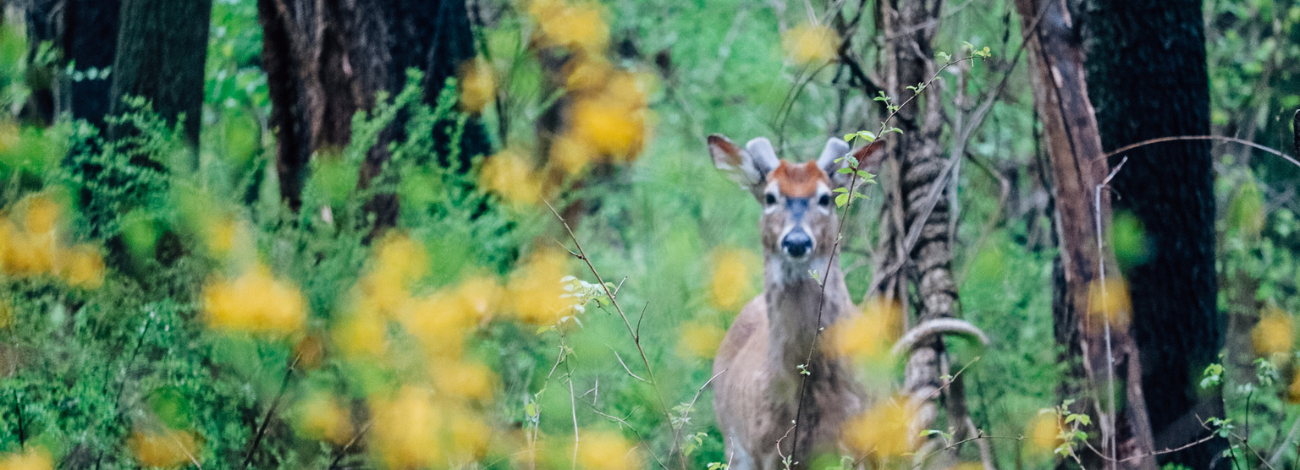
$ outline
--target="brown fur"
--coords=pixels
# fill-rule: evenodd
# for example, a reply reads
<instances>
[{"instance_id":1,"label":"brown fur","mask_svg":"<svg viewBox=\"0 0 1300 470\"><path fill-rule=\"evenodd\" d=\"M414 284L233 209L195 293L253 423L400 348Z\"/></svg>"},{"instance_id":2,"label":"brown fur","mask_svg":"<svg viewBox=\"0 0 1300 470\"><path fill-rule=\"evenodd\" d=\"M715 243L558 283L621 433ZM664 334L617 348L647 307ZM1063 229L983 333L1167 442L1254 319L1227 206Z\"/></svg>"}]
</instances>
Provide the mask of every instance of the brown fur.
<instances>
[{"instance_id":1,"label":"brown fur","mask_svg":"<svg viewBox=\"0 0 1300 470\"><path fill-rule=\"evenodd\" d=\"M811 197L816 191L818 182L822 182L830 186L831 182L824 171L818 167L816 161L812 161L801 164L792 164L786 161L782 160L777 168L771 172L770 178L778 182L780 192L789 197Z\"/></svg>"},{"instance_id":2,"label":"brown fur","mask_svg":"<svg viewBox=\"0 0 1300 470\"><path fill-rule=\"evenodd\" d=\"M791 221L788 209L765 213L761 222L765 259L764 293L747 303L727 333L715 359L715 409L733 470L776 470L784 467L780 456L790 456L795 446L793 425L798 407L800 388L806 376L806 390L798 433L798 453L792 456L792 468L807 468L817 454L838 454L841 423L863 409L864 398L848 362L824 355L820 350L810 352L816 332L847 315L856 314L838 264L829 264L838 227L834 210L810 209L804 216L804 223L817 243L809 259L794 261L782 254L779 241L785 225ZM815 196L820 181L833 189L825 173L815 163L793 164L783 161L766 177L786 198ZM809 268L824 273L825 286L808 274ZM811 375L801 375L799 365L805 365Z\"/></svg>"}]
</instances>

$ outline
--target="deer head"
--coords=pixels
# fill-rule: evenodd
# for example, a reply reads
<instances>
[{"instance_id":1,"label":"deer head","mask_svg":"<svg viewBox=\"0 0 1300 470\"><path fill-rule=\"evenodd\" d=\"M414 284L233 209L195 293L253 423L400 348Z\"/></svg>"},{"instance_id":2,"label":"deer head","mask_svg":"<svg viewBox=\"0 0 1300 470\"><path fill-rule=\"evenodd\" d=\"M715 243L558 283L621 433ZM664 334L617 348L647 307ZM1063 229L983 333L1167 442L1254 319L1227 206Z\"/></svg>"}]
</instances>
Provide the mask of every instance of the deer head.
<instances>
[{"instance_id":1,"label":"deer head","mask_svg":"<svg viewBox=\"0 0 1300 470\"><path fill-rule=\"evenodd\" d=\"M838 231L838 221L834 204L835 190L849 184L853 174L838 172L850 164L849 159L841 159L850 152L850 147L843 139L830 138L818 158L802 164L778 159L769 140L761 137L749 141L742 150L724 136L715 134L708 137L708 144L715 166L752 193L763 208L760 228L767 263L779 263L785 272L806 272L814 260L821 260L823 268L831 254ZM852 153L862 169L872 171L880 164L879 149L883 147L884 140L878 140Z\"/></svg>"}]
</instances>

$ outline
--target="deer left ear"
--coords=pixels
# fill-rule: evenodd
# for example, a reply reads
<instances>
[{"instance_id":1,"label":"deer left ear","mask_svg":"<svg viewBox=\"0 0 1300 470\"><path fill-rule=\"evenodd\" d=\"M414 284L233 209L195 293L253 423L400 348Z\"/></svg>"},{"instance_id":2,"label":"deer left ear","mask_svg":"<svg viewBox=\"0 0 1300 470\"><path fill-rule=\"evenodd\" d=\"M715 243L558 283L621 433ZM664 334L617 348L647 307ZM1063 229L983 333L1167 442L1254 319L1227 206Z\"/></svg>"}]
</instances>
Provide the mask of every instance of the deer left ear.
<instances>
[{"instance_id":1,"label":"deer left ear","mask_svg":"<svg viewBox=\"0 0 1300 470\"><path fill-rule=\"evenodd\" d=\"M850 167L851 160L842 157L849 155L850 145L838 138L832 137L827 143L817 161L818 167L822 169L836 187L843 187L848 185L852 177L852 173L840 173L839 169ZM884 139L878 139L870 144L852 152L852 156L859 162L859 169L865 170L873 174L877 172L884 154L878 151L884 147L885 143Z\"/></svg>"}]
</instances>

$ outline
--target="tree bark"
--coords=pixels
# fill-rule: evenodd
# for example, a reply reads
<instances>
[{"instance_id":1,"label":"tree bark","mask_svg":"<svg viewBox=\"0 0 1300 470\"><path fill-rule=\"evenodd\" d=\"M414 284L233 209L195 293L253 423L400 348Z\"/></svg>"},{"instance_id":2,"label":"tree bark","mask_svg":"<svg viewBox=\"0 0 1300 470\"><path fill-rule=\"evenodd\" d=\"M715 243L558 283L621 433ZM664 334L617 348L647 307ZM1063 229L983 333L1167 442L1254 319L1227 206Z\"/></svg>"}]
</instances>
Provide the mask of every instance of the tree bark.
<instances>
[{"instance_id":1,"label":"tree bark","mask_svg":"<svg viewBox=\"0 0 1300 470\"><path fill-rule=\"evenodd\" d=\"M1084 459L1084 468L1156 468L1151 433L1141 386L1141 362L1125 318L1131 318L1129 312L1089 315L1090 291L1120 278L1112 250L1099 245L1098 235L1106 233L1110 217L1110 198L1105 186L1108 171L1084 74L1084 53L1073 30L1073 18L1061 0L1016 0L1016 6L1029 42L1035 104L1045 131L1051 163L1054 223L1060 246L1057 270L1060 276L1053 309L1058 341L1067 354L1063 361L1081 361L1083 377L1068 377L1064 380L1082 382L1092 394L1061 397L1078 399L1102 430L1101 457L1085 448L1078 452ZM1111 385L1123 386L1123 401L1117 396L1121 391Z\"/></svg>"},{"instance_id":2,"label":"tree bark","mask_svg":"<svg viewBox=\"0 0 1300 470\"><path fill-rule=\"evenodd\" d=\"M277 167L282 199L294 210L299 210L307 166L314 153L336 150L348 144L351 137L351 120L355 112L372 109L379 91L397 92L405 85L407 68L415 68L424 72L425 103L435 104L446 79L455 75L457 66L474 57L472 30L463 0L441 0L432 5L418 0L360 0L353 2L306 0L259 0L259 16L264 32L263 68L267 71L272 105L271 125L277 134ZM399 118L370 151L362 171L362 185L375 177L388 158L387 143L402 137L403 124ZM489 152L486 134L478 121L471 118L459 147L460 168L468 168L471 157ZM394 195L381 195L368 205L381 227L395 223L397 202ZM438 154L449 156L450 122L437 125Z\"/></svg>"},{"instance_id":3,"label":"tree bark","mask_svg":"<svg viewBox=\"0 0 1300 470\"><path fill-rule=\"evenodd\" d=\"M120 13L120 28L111 76L110 108L113 115L127 111L123 99L130 96L144 97L152 103L153 110L173 124L183 119L182 137L193 147L198 146L204 90L204 78L209 26L212 5L211 0L123 0ZM124 129L110 129L109 135L115 139L131 131ZM190 164L197 168L197 151L194 159Z\"/></svg>"},{"instance_id":4,"label":"tree bark","mask_svg":"<svg viewBox=\"0 0 1300 470\"><path fill-rule=\"evenodd\" d=\"M1133 331L1143 359L1142 387L1147 396L1161 397L1148 405L1156 448L1176 448L1211 434L1202 424L1209 417L1224 417L1222 395L1198 393L1198 374L1215 360L1224 340L1217 307L1217 283L1215 267L1215 204L1210 146L1207 141L1178 141L1142 147L1111 158L1113 164L1126 157L1128 162L1111 183L1118 196L1114 209L1133 213L1144 227L1149 249L1145 260L1127 269L1134 316ZM1094 104L1103 148L1116 148L1152 138L1210 134L1210 102L1201 0L1087 0L1083 29L1087 50L1088 90ZM1213 469L1212 460L1225 469L1229 462L1217 457L1227 445L1226 439L1218 439L1178 452L1159 456L1160 463L1178 463L1194 468Z\"/></svg>"},{"instance_id":5,"label":"tree bark","mask_svg":"<svg viewBox=\"0 0 1300 470\"><path fill-rule=\"evenodd\" d=\"M958 317L959 307L957 286L951 270L952 261L950 203L946 181L952 169L939 143L945 121L942 112L942 83L935 82L910 103L900 108L890 124L902 130L902 134L890 134L893 145L887 161L895 176L887 182L886 199L882 208L882 234L875 278L867 295L902 301L904 316L910 311L909 285L915 286L915 324L933 319ZM916 92L907 88L929 80L938 72L931 43L938 30L943 0L910 1L892 0L881 4L881 19L885 40L886 71L884 87L893 99L900 104ZM902 392L919 406L912 426L918 431L933 428L939 414L938 400L942 395L949 423L957 441L967 436L970 427L961 378L955 378L948 383L942 378L950 373L943 338L935 336L918 345L908 357ZM928 461L931 467L955 466L959 446L953 446L947 457ZM917 453L918 459L940 447L941 441L931 440ZM910 235L919 223L919 236Z\"/></svg>"}]
</instances>

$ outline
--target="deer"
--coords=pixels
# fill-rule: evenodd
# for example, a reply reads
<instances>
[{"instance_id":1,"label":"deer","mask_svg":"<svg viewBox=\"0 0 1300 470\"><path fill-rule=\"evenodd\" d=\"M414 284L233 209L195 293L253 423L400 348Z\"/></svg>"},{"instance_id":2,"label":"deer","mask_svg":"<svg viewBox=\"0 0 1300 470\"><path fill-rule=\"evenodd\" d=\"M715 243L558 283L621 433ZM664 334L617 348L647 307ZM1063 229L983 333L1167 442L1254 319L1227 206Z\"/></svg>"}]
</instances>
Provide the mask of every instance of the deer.
<instances>
[{"instance_id":1,"label":"deer","mask_svg":"<svg viewBox=\"0 0 1300 470\"><path fill-rule=\"evenodd\" d=\"M815 335L842 319L860 313L852 301L838 259L839 218L833 201L836 189L848 186L853 173L838 171L849 166L850 145L843 140L831 137L817 158L800 164L778 159L770 141L763 137L753 138L742 149L722 134L707 137L708 149L715 167L750 192L761 205L760 231L763 254L763 291L743 307L721 342L713 364L715 411L731 470L770 470L807 467L812 456L845 453L840 440L841 426L871 403L849 359L830 356L814 348ZM893 348L895 352L911 350L911 346L936 335L952 333L988 340L979 329L960 319L934 319L915 326ZM860 168L874 172L881 162L885 140L878 140L851 153Z\"/></svg>"}]
</instances>

